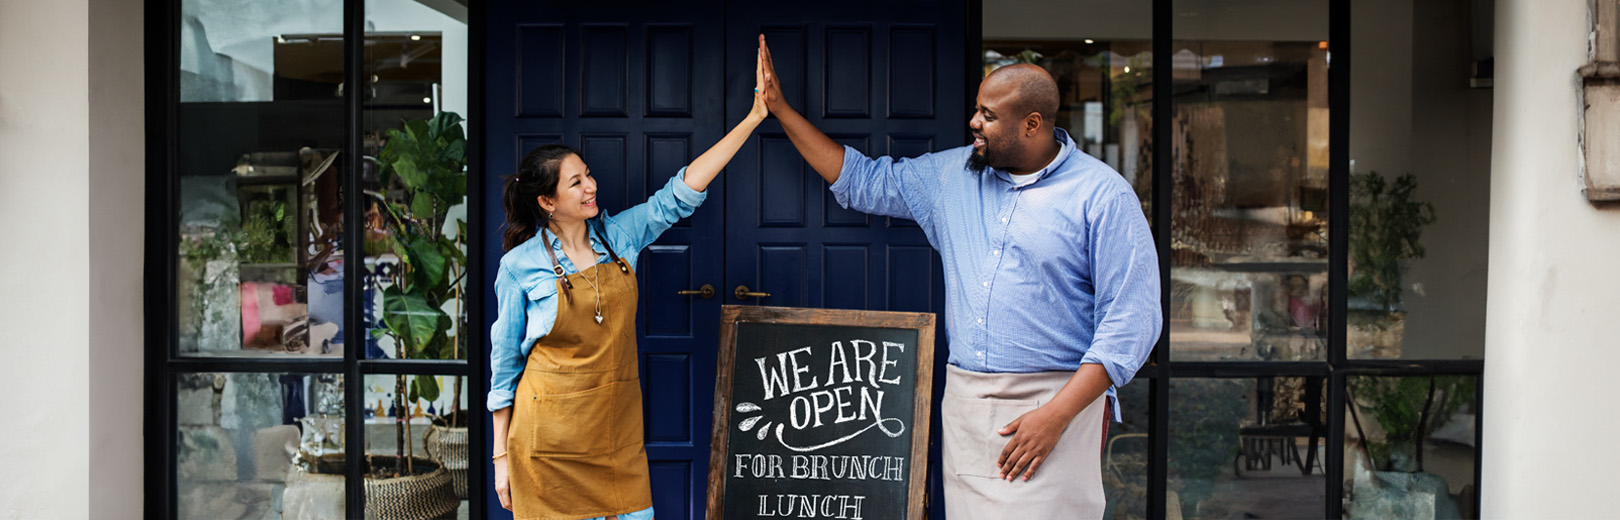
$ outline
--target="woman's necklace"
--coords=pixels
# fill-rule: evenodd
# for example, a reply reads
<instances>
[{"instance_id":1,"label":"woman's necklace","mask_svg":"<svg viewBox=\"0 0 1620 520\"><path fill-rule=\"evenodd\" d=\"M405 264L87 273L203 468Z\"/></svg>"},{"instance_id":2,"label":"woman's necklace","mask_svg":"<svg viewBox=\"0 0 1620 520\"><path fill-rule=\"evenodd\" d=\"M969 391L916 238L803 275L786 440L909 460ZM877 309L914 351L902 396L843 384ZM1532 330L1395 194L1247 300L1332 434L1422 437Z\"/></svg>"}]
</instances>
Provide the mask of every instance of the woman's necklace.
<instances>
[{"instance_id":1,"label":"woman's necklace","mask_svg":"<svg viewBox=\"0 0 1620 520\"><path fill-rule=\"evenodd\" d=\"M604 320L601 310L602 300L601 292L597 281L585 277L582 272L581 278L588 282L593 288L597 296L596 305L595 320L598 324L602 324ZM592 270L595 277L599 280L601 270L599 264Z\"/></svg>"}]
</instances>

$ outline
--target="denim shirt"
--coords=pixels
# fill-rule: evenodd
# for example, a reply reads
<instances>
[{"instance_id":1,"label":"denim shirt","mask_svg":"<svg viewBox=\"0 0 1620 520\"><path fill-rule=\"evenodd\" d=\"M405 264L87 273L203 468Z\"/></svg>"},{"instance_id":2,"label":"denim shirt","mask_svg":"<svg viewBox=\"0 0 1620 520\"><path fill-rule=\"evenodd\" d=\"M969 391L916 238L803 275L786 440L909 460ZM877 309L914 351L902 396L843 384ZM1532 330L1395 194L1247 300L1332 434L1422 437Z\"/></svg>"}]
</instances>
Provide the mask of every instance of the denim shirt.
<instances>
[{"instance_id":1,"label":"denim shirt","mask_svg":"<svg viewBox=\"0 0 1620 520\"><path fill-rule=\"evenodd\" d=\"M580 271L562 251L560 239L548 233L551 239L547 245L536 236L505 253L501 259L494 286L498 304L497 317L491 329L491 388L487 398L487 408L492 412L510 406L529 354L536 341L550 332L557 315L557 280L550 257L542 247L552 247L565 273L572 274ZM646 202L615 215L604 214L606 237L614 252L634 267L641 251L678 220L691 215L706 198L706 192L695 191L684 183L684 167ZM599 264L612 261L601 242L604 238L593 227L587 232Z\"/></svg>"},{"instance_id":2,"label":"denim shirt","mask_svg":"<svg viewBox=\"0 0 1620 520\"><path fill-rule=\"evenodd\" d=\"M1066 131L1056 128L1055 137L1062 147L1056 159L1026 184L1016 185L1008 172L987 168L982 175L965 167L972 147L955 148L908 159L870 158L846 146L841 175L831 188L839 204L859 211L916 220L943 259L950 364L975 372L1012 373L1077 370L1082 363L1100 363L1116 387L1128 383L1147 359L1161 331L1160 287L1156 249L1150 229L1133 188L1109 166L1078 150Z\"/></svg>"}]
</instances>

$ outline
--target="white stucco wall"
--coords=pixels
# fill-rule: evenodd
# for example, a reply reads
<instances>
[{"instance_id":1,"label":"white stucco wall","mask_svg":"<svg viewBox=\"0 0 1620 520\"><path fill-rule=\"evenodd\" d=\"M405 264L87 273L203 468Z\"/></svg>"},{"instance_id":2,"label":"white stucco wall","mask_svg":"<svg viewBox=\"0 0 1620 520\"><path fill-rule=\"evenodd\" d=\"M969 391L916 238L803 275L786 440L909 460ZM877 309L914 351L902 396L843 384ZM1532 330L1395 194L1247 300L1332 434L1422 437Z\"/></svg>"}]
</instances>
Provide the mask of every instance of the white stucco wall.
<instances>
[{"instance_id":1,"label":"white stucco wall","mask_svg":"<svg viewBox=\"0 0 1620 520\"><path fill-rule=\"evenodd\" d=\"M1580 88L1575 70L1588 59L1588 2L1584 0L1498 0L1496 20L1496 67L1487 318L1482 503L1485 518L1613 518L1616 508L1612 495L1620 454L1611 448L1620 420L1607 403L1615 369L1620 363L1620 208L1593 208L1581 194L1580 158L1577 144Z\"/></svg>"},{"instance_id":2,"label":"white stucco wall","mask_svg":"<svg viewBox=\"0 0 1620 520\"><path fill-rule=\"evenodd\" d=\"M83 496L89 484L89 329L84 322L90 308L89 247L89 132L88 1L8 0L0 3L0 71L0 138L0 222L5 222L5 246L0 247L0 328L7 338L0 342L8 388L22 391L0 399L0 415L8 426L0 456L12 470L0 473L0 518L87 518L90 504Z\"/></svg>"},{"instance_id":3,"label":"white stucco wall","mask_svg":"<svg viewBox=\"0 0 1620 520\"><path fill-rule=\"evenodd\" d=\"M142 497L142 358L141 303L143 151L141 3L113 0L6 0L0 3L0 102L0 220L7 230L0 251L0 356L9 392L0 397L0 416L6 426L0 456L10 470L0 473L0 518L126 518L139 515Z\"/></svg>"}]
</instances>

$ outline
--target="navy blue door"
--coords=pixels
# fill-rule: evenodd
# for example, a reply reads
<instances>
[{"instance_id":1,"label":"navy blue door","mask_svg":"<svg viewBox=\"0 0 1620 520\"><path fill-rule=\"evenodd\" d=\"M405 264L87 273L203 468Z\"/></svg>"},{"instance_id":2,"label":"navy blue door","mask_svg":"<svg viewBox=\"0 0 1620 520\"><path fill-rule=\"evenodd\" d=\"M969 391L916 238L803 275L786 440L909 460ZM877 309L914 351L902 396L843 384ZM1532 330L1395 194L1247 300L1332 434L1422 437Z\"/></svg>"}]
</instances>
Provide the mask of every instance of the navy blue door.
<instances>
[{"instance_id":1,"label":"navy blue door","mask_svg":"<svg viewBox=\"0 0 1620 520\"><path fill-rule=\"evenodd\" d=\"M726 121L738 121L747 111L753 79L754 49L745 42L765 33L787 101L832 139L869 155L908 157L965 144L970 99L964 91L973 54L966 46L966 8L962 0L918 1L842 0L781 4L733 1L727 7ZM940 313L943 324L944 294L941 263L915 222L863 214L839 207L824 181L804 161L773 118L759 127L758 136L740 150L727 172L726 285L733 289L741 285L771 296L742 299L727 293L727 303L926 312ZM944 518L939 472L939 431L937 406L930 438L929 517ZM942 393L947 340L942 326L937 332L934 403Z\"/></svg>"},{"instance_id":2,"label":"navy blue door","mask_svg":"<svg viewBox=\"0 0 1620 520\"><path fill-rule=\"evenodd\" d=\"M910 156L966 142L964 4L959 0L935 2L825 2L803 6L639 0L606 4L583 2L491 2L487 10L485 118L487 166L485 284L490 287L501 251L497 223L502 222L498 176L512 173L519 158L537 145L559 142L579 148L599 182L601 207L616 212L642 201L744 116L752 89L755 34L767 33L791 103L835 138L868 153ZM817 175L806 167L774 121L768 121L740 152L694 216L679 223L643 254L638 269L641 299L638 320L648 445L655 505L660 519L704 518L719 306L737 303L944 312L939 262L916 225L839 209ZM773 296L739 301L732 292L741 284ZM509 518L490 489L484 491L491 518ZM715 288L713 299L676 293L705 285ZM936 357L944 363L943 336ZM930 483L937 503L937 479Z\"/></svg>"}]
</instances>

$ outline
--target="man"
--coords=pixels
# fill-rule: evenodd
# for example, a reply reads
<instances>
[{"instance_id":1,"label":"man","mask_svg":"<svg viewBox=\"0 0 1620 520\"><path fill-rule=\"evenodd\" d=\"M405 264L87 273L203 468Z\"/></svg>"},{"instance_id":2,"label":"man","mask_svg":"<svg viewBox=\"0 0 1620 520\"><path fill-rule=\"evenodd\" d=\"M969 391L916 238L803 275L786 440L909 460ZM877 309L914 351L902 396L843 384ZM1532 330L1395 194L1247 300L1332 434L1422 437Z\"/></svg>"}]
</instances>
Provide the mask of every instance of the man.
<instances>
[{"instance_id":1,"label":"man","mask_svg":"<svg viewBox=\"0 0 1620 520\"><path fill-rule=\"evenodd\" d=\"M1118 173L1077 149L1073 140L1053 124L1059 101L1055 80L1037 65L1001 67L982 81L971 126L974 144L910 159L872 158L835 143L784 102L764 37L760 37L767 105L799 152L828 183L840 204L864 212L916 220L943 258L947 289L947 328L951 344L942 411L946 516L956 519L1033 518L1100 518L1105 506L1099 464L1114 388L1126 384L1148 356L1160 332L1159 278L1154 242L1134 191Z\"/></svg>"}]
</instances>

